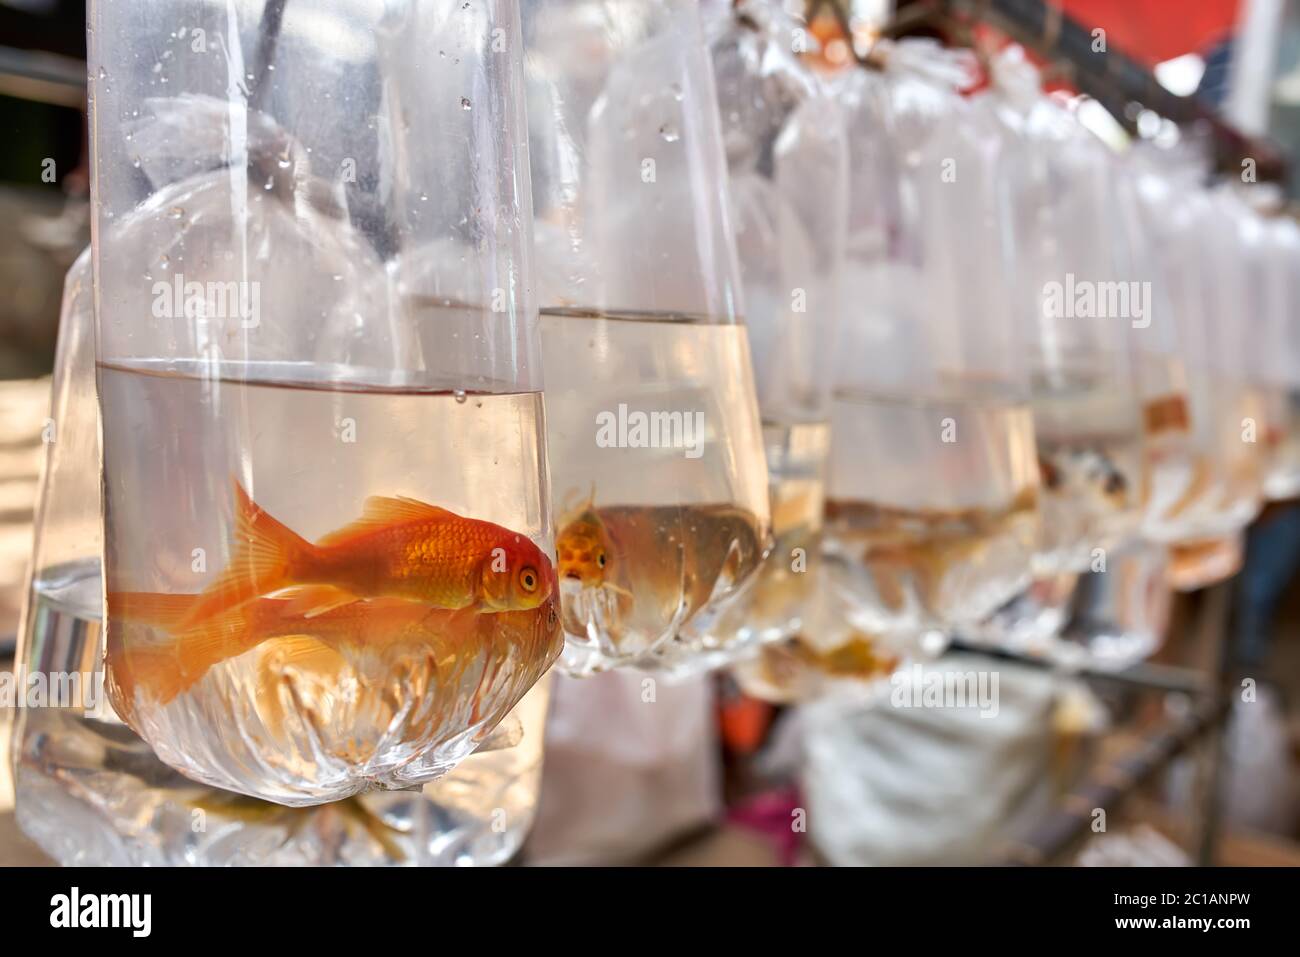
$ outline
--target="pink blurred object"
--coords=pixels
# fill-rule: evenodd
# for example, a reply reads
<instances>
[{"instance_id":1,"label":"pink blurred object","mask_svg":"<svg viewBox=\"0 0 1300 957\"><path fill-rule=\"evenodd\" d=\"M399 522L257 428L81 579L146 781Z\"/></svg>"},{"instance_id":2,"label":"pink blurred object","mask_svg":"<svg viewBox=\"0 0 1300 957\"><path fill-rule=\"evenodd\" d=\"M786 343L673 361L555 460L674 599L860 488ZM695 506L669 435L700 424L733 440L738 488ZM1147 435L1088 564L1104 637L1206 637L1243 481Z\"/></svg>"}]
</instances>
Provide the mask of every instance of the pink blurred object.
<instances>
[{"instance_id":1,"label":"pink blurred object","mask_svg":"<svg viewBox=\"0 0 1300 957\"><path fill-rule=\"evenodd\" d=\"M799 790L793 787L762 793L730 809L726 816L728 822L756 833L768 840L774 847L781 866L795 866L803 839L804 830L796 828L796 814L803 811Z\"/></svg>"}]
</instances>

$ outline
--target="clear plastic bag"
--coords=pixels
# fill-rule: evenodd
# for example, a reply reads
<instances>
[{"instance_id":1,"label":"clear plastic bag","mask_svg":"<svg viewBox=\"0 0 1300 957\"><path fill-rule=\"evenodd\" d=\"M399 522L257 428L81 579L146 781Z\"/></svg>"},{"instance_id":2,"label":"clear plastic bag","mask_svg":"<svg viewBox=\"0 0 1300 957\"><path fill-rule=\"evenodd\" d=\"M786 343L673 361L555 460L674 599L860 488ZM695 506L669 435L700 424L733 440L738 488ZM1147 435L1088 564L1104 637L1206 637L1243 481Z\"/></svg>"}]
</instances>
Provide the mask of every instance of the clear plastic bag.
<instances>
[{"instance_id":1,"label":"clear plastic bag","mask_svg":"<svg viewBox=\"0 0 1300 957\"><path fill-rule=\"evenodd\" d=\"M49 689L68 688L70 699L35 701L19 711L14 737L16 816L21 829L58 862L67 865L430 865L502 863L518 850L529 829L537 800L549 681L540 681L475 753L438 782L400 793L373 792L313 808L288 808L195 783L159 761L147 743L126 727L104 695L98 413L95 394L94 323L89 249L70 270L66 281L30 577L17 658L23 673Z\"/></svg>"},{"instance_id":2,"label":"clear plastic bag","mask_svg":"<svg viewBox=\"0 0 1300 957\"><path fill-rule=\"evenodd\" d=\"M1247 420L1263 420L1260 396L1249 383L1240 325L1242 309L1250 298L1242 278L1242 256L1233 200L1213 196L1206 190L1207 164L1191 144L1183 144L1171 151L1149 146L1134 149L1131 161L1143 223L1155 254L1153 282L1172 311L1186 378L1186 402L1149 405L1145 413L1149 444L1153 432L1187 433L1187 463L1153 474L1151 498L1142 528L1145 537L1172 546L1170 579L1180 587L1197 587L1233 574L1241 562L1240 532L1259 511L1262 478L1260 444L1243 441Z\"/></svg>"},{"instance_id":3,"label":"clear plastic bag","mask_svg":"<svg viewBox=\"0 0 1300 957\"><path fill-rule=\"evenodd\" d=\"M890 47L884 74L855 71L843 79L840 96L848 111L852 174L845 308L837 343L825 547L829 602L824 628L809 629L807 637L828 649L858 630L897 656L932 647L951 628L976 623L1025 586L1038 531L1038 475L1021 329L1008 300L1010 250L1002 230L994 173L1001 158L997 137L953 88L953 76L966 76L966 60L928 44L906 42Z\"/></svg>"},{"instance_id":4,"label":"clear plastic bag","mask_svg":"<svg viewBox=\"0 0 1300 957\"><path fill-rule=\"evenodd\" d=\"M653 657L655 666L679 673L716 666L748 653L757 644L792 637L808 619L819 566L825 466L829 445L830 375L835 323L840 311L846 224L848 157L842 112L816 76L789 51L790 23L770 2L738 4L732 16L714 26L711 47L729 165L730 193L768 470L774 546L745 595L702 628L689 624Z\"/></svg>"},{"instance_id":5,"label":"clear plastic bag","mask_svg":"<svg viewBox=\"0 0 1300 957\"><path fill-rule=\"evenodd\" d=\"M114 706L165 762L204 783L295 806L337 800L376 786L405 787L430 781L473 751L541 676L560 650L535 307L530 296L531 225L517 9L504 0L468 5L429 0L393 5L346 1L325 16L306 5L267 3L231 12L134 0L92 10L90 62L94 141L95 268L104 449L108 677Z\"/></svg>"},{"instance_id":6,"label":"clear plastic bag","mask_svg":"<svg viewBox=\"0 0 1300 957\"><path fill-rule=\"evenodd\" d=\"M1121 273L1114 242L1114 157L1065 107L1040 91L1038 75L1013 46L993 64L994 88L977 97L976 108L995 118L1006 144L997 174L1006 197L1015 258L1013 309L1027 328L1034 427L1042 482L1042 535L1033 565L1040 576L1084 571L1094 562L1097 552L1115 546L1135 532L1141 518L1142 402L1132 351L1131 329L1150 318L1141 282Z\"/></svg>"},{"instance_id":7,"label":"clear plastic bag","mask_svg":"<svg viewBox=\"0 0 1300 957\"><path fill-rule=\"evenodd\" d=\"M1278 214L1261 222L1260 250L1254 278L1263 329L1250 340L1259 357L1259 380L1264 385L1267 421L1267 457L1263 482L1264 495L1271 499L1288 499L1300 496L1300 323L1296 320L1300 305L1300 226L1288 214Z\"/></svg>"},{"instance_id":8,"label":"clear plastic bag","mask_svg":"<svg viewBox=\"0 0 1300 957\"><path fill-rule=\"evenodd\" d=\"M756 570L770 543L767 480L726 191L726 174L710 65L696 4L687 0L524 0L536 228L553 490L560 527L557 542L568 646L562 665L577 674L630 663L649 654L689 627L707 634L707 620L737 596Z\"/></svg>"}]
</instances>

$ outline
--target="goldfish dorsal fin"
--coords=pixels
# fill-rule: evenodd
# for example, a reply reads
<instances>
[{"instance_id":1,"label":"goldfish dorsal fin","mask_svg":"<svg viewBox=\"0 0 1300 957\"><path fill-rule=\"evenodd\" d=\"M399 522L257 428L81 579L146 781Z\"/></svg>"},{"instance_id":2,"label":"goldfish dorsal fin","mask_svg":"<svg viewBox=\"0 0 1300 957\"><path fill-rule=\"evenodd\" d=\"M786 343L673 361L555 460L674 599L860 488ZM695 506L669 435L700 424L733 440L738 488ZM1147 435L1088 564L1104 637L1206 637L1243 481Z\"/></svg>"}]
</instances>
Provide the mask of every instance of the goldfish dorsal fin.
<instances>
[{"instance_id":1,"label":"goldfish dorsal fin","mask_svg":"<svg viewBox=\"0 0 1300 957\"><path fill-rule=\"evenodd\" d=\"M593 479L587 498L578 505L572 504L577 494L572 488L566 495L562 506L564 514L560 521L561 526L566 525L593 511L595 506L596 492L596 485Z\"/></svg>"},{"instance_id":2,"label":"goldfish dorsal fin","mask_svg":"<svg viewBox=\"0 0 1300 957\"><path fill-rule=\"evenodd\" d=\"M373 496L367 498L361 518L330 533L317 541L318 546L327 547L344 543L390 526L420 521L443 521L456 518L455 513L443 508L404 497Z\"/></svg>"}]
</instances>

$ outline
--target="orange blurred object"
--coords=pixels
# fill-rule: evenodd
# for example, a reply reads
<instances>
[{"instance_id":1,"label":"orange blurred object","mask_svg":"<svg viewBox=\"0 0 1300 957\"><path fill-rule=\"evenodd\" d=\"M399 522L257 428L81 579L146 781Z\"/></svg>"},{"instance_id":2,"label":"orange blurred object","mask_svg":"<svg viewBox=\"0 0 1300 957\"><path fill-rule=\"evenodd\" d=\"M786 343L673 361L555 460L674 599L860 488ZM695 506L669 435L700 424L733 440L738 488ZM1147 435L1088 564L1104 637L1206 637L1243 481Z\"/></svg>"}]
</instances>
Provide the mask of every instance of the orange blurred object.
<instances>
[{"instance_id":1,"label":"orange blurred object","mask_svg":"<svg viewBox=\"0 0 1300 957\"><path fill-rule=\"evenodd\" d=\"M741 755L749 755L755 753L763 741L774 717L775 708L770 704L748 696L738 691L722 694L719 706L719 722L724 746L730 752Z\"/></svg>"}]
</instances>

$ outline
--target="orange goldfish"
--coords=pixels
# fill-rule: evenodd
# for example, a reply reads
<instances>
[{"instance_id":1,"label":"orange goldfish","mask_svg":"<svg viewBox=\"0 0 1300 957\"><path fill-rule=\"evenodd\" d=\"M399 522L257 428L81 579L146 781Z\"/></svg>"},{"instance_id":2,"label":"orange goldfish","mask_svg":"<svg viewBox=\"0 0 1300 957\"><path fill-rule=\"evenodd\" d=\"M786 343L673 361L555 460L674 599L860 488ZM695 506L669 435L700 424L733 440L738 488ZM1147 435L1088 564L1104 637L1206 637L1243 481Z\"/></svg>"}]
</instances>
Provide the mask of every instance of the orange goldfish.
<instances>
[{"instance_id":1,"label":"orange goldfish","mask_svg":"<svg viewBox=\"0 0 1300 957\"><path fill-rule=\"evenodd\" d=\"M134 642L127 650L110 638L110 656L124 665L113 670L126 702L133 701L135 685L147 686L163 705L201 680L212 667L274 639L284 639L278 647L282 658L308 658L327 653L336 663L382 653L398 645L421 645L440 658L457 658L461 647L471 642L479 649L487 621L478 616L399 599L351 600L341 605L334 589L314 587L297 589L288 597L256 599L195 625L184 624L203 595L117 592L108 596L109 619L143 623L169 633L166 639L156 643ZM525 642L539 628L545 630L556 614L553 604L549 612L546 608L487 616L494 621L511 619L504 634Z\"/></svg>"},{"instance_id":2,"label":"orange goldfish","mask_svg":"<svg viewBox=\"0 0 1300 957\"><path fill-rule=\"evenodd\" d=\"M536 608L554 592L556 582L553 564L529 538L494 523L460 516L446 509L407 498L370 497L361 518L310 544L255 503L236 481L236 551L225 571L193 603L180 626L192 626L288 587L307 585L330 586L338 591L337 604L360 598L397 598L447 610L509 611Z\"/></svg>"},{"instance_id":3,"label":"orange goldfish","mask_svg":"<svg viewBox=\"0 0 1300 957\"><path fill-rule=\"evenodd\" d=\"M423 639L432 634L447 634L456 613L398 599L350 600L340 606L332 589L306 589L292 598L258 598L193 625L185 624L204 595L117 592L108 594L109 619L144 623L170 633L167 641L155 644L134 643L125 657L133 683L148 685L164 704L199 681L216 664L238 656L272 638L309 635L326 644L353 643L359 646ZM326 611L314 613L316 608L330 606ZM472 627L473 615L464 620Z\"/></svg>"}]
</instances>

